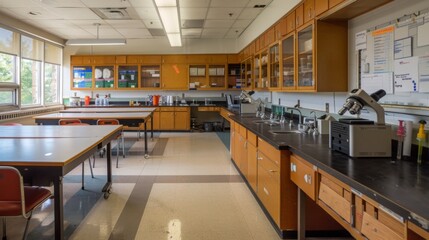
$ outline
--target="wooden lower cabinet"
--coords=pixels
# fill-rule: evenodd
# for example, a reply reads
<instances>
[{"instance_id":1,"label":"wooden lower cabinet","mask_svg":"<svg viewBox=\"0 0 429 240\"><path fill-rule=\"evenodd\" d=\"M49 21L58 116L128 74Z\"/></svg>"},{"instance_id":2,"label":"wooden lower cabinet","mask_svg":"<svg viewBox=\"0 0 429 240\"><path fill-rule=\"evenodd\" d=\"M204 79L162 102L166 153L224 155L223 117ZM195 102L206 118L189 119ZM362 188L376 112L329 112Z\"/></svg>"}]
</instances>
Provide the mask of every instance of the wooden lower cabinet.
<instances>
[{"instance_id":1,"label":"wooden lower cabinet","mask_svg":"<svg viewBox=\"0 0 429 240\"><path fill-rule=\"evenodd\" d=\"M190 111L189 107L161 107L160 109L159 118L160 122L159 123L159 129L162 130L189 130L190 128Z\"/></svg>"},{"instance_id":2,"label":"wooden lower cabinet","mask_svg":"<svg viewBox=\"0 0 429 240\"><path fill-rule=\"evenodd\" d=\"M158 107L153 113L153 128L155 130L159 130L160 126L159 123L160 125L160 112ZM149 120L147 123L147 128L150 129L151 129L151 122L152 120Z\"/></svg>"},{"instance_id":3,"label":"wooden lower cabinet","mask_svg":"<svg viewBox=\"0 0 429 240\"><path fill-rule=\"evenodd\" d=\"M315 200L317 179L316 178L316 168L312 165L298 156L294 155L291 155L291 161L290 165L291 179L301 190L305 192L310 199Z\"/></svg>"},{"instance_id":4,"label":"wooden lower cabinet","mask_svg":"<svg viewBox=\"0 0 429 240\"><path fill-rule=\"evenodd\" d=\"M249 184L252 188L254 192L258 192L257 185L258 172L257 151L257 139L256 135L248 131L247 136L248 136L247 143L247 175L246 177Z\"/></svg>"}]
</instances>

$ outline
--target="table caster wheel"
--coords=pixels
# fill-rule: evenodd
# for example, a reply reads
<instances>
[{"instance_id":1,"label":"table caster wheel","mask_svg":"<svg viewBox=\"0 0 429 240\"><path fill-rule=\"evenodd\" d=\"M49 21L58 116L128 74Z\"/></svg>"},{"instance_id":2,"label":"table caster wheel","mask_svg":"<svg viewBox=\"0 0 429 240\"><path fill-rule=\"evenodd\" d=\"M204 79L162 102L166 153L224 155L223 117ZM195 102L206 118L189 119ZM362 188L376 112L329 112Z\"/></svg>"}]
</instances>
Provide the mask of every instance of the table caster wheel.
<instances>
[{"instance_id":1,"label":"table caster wheel","mask_svg":"<svg viewBox=\"0 0 429 240\"><path fill-rule=\"evenodd\" d=\"M104 193L104 199L108 199L111 193L111 189L110 189L105 192Z\"/></svg>"},{"instance_id":2,"label":"table caster wheel","mask_svg":"<svg viewBox=\"0 0 429 240\"><path fill-rule=\"evenodd\" d=\"M145 159L148 159L149 157L148 153L147 155L146 153L144 156Z\"/></svg>"}]
</instances>

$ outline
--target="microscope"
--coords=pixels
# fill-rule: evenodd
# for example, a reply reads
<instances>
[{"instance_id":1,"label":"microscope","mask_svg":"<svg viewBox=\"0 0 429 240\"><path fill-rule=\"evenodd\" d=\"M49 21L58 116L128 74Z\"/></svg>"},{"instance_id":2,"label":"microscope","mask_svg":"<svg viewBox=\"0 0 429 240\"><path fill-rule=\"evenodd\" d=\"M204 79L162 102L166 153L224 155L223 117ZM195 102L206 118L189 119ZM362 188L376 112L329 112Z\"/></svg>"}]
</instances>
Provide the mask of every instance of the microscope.
<instances>
[{"instance_id":1,"label":"microscope","mask_svg":"<svg viewBox=\"0 0 429 240\"><path fill-rule=\"evenodd\" d=\"M251 91L247 92L243 90L240 95L239 97L240 99L240 113L256 113L260 107L261 101L260 99L255 100L250 96L254 94L254 91Z\"/></svg>"},{"instance_id":2,"label":"microscope","mask_svg":"<svg viewBox=\"0 0 429 240\"><path fill-rule=\"evenodd\" d=\"M343 118L338 121L330 121L330 136L329 147L334 150L344 153L352 157L391 157L391 127L385 124L385 120L384 109L377 101L387 93L381 89L370 95L368 95L363 89L353 89L350 93L343 106L337 114L342 115L348 111L351 115L359 114L362 108L369 107L375 111L377 118L377 122L359 118Z\"/></svg>"}]
</instances>

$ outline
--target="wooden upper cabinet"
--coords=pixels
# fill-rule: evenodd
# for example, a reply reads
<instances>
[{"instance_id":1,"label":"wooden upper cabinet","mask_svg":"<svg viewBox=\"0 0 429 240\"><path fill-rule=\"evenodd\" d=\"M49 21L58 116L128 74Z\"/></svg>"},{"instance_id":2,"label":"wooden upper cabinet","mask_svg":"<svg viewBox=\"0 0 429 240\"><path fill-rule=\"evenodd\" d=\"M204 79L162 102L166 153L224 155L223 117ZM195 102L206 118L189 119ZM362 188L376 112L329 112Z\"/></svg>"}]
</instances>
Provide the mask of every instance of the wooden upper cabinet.
<instances>
[{"instance_id":1,"label":"wooden upper cabinet","mask_svg":"<svg viewBox=\"0 0 429 240\"><path fill-rule=\"evenodd\" d=\"M260 48L260 38L258 38L260 37L256 38L254 42L255 48L254 49L255 53L258 52L259 52Z\"/></svg>"},{"instance_id":2,"label":"wooden upper cabinet","mask_svg":"<svg viewBox=\"0 0 429 240\"><path fill-rule=\"evenodd\" d=\"M207 55L207 62L205 63L212 64L223 64L227 63L227 55L225 54L213 54L211 55Z\"/></svg>"},{"instance_id":3,"label":"wooden upper cabinet","mask_svg":"<svg viewBox=\"0 0 429 240\"><path fill-rule=\"evenodd\" d=\"M296 8L295 13L295 28L297 28L303 25L304 23L304 7L302 3L301 5Z\"/></svg>"},{"instance_id":4,"label":"wooden upper cabinet","mask_svg":"<svg viewBox=\"0 0 429 240\"><path fill-rule=\"evenodd\" d=\"M265 35L265 46L268 46L272 44L273 42L274 44L275 38L275 29L276 28L272 27L266 31L264 35Z\"/></svg>"},{"instance_id":5,"label":"wooden upper cabinet","mask_svg":"<svg viewBox=\"0 0 429 240\"><path fill-rule=\"evenodd\" d=\"M329 0L329 8L335 7L337 5L345 1L343 0ZM321 0L317 0L316 2L317 2Z\"/></svg>"},{"instance_id":6,"label":"wooden upper cabinet","mask_svg":"<svg viewBox=\"0 0 429 240\"><path fill-rule=\"evenodd\" d=\"M162 57L162 63L174 63L172 64L181 63L187 63L187 56L185 55L165 55L163 56Z\"/></svg>"},{"instance_id":7,"label":"wooden upper cabinet","mask_svg":"<svg viewBox=\"0 0 429 240\"><path fill-rule=\"evenodd\" d=\"M115 63L118 64L123 64L127 63L127 56L125 55L121 56L116 56L115 59L116 59Z\"/></svg>"},{"instance_id":8,"label":"wooden upper cabinet","mask_svg":"<svg viewBox=\"0 0 429 240\"><path fill-rule=\"evenodd\" d=\"M274 28L275 30L275 41L279 40L284 36L287 34L287 17L283 17L275 26Z\"/></svg>"},{"instance_id":9,"label":"wooden upper cabinet","mask_svg":"<svg viewBox=\"0 0 429 240\"><path fill-rule=\"evenodd\" d=\"M187 59L187 63L192 64L206 64L208 61L208 55L204 54L191 54L193 55L188 55Z\"/></svg>"},{"instance_id":10,"label":"wooden upper cabinet","mask_svg":"<svg viewBox=\"0 0 429 240\"><path fill-rule=\"evenodd\" d=\"M315 9L314 11L315 4L315 0L305 0L304 3L304 23L306 23L311 20L315 17ZM320 0L316 0L318 1Z\"/></svg>"},{"instance_id":11,"label":"wooden upper cabinet","mask_svg":"<svg viewBox=\"0 0 429 240\"><path fill-rule=\"evenodd\" d=\"M71 64L73 65L77 65L84 64L82 65L99 64L115 64L116 62L116 57L114 56L71 56Z\"/></svg>"},{"instance_id":12,"label":"wooden upper cabinet","mask_svg":"<svg viewBox=\"0 0 429 240\"><path fill-rule=\"evenodd\" d=\"M132 64L136 64L140 63L147 64L160 64L162 60L162 59L161 55L130 55L128 56L127 57L127 63Z\"/></svg>"},{"instance_id":13,"label":"wooden upper cabinet","mask_svg":"<svg viewBox=\"0 0 429 240\"><path fill-rule=\"evenodd\" d=\"M288 34L294 31L295 30L296 20L296 13L297 12L293 11L289 13L286 18L286 34Z\"/></svg>"},{"instance_id":14,"label":"wooden upper cabinet","mask_svg":"<svg viewBox=\"0 0 429 240\"><path fill-rule=\"evenodd\" d=\"M228 54L227 57L227 63L240 63L239 55L237 54Z\"/></svg>"},{"instance_id":15,"label":"wooden upper cabinet","mask_svg":"<svg viewBox=\"0 0 429 240\"><path fill-rule=\"evenodd\" d=\"M329 2L331 1L327 0L317 0L314 2L315 14L317 16L321 14L329 9Z\"/></svg>"},{"instance_id":16,"label":"wooden upper cabinet","mask_svg":"<svg viewBox=\"0 0 429 240\"><path fill-rule=\"evenodd\" d=\"M71 62L70 60L71 65L79 65L83 64L83 57L81 56L71 56Z\"/></svg>"}]
</instances>

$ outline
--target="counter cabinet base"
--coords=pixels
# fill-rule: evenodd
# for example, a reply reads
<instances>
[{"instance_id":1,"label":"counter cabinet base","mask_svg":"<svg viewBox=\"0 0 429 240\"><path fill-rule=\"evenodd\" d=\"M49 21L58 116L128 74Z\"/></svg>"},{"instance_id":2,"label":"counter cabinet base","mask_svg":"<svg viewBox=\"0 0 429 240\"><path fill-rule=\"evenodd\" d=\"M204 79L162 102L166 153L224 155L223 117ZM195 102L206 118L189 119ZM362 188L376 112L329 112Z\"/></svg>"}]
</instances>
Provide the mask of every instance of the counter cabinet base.
<instances>
[{"instance_id":1,"label":"counter cabinet base","mask_svg":"<svg viewBox=\"0 0 429 240\"><path fill-rule=\"evenodd\" d=\"M232 158L231 161L236 169L239 173L245 183L261 208L269 221L281 239L297 239L298 235L298 231L296 229L290 230L284 230L279 228L271 216L268 211L258 197L256 192L255 192L250 184L245 177L236 164ZM330 237L337 237L341 238L346 237L351 237L350 233L345 230L306 230L305 235L307 237L319 237L323 238Z\"/></svg>"}]
</instances>

